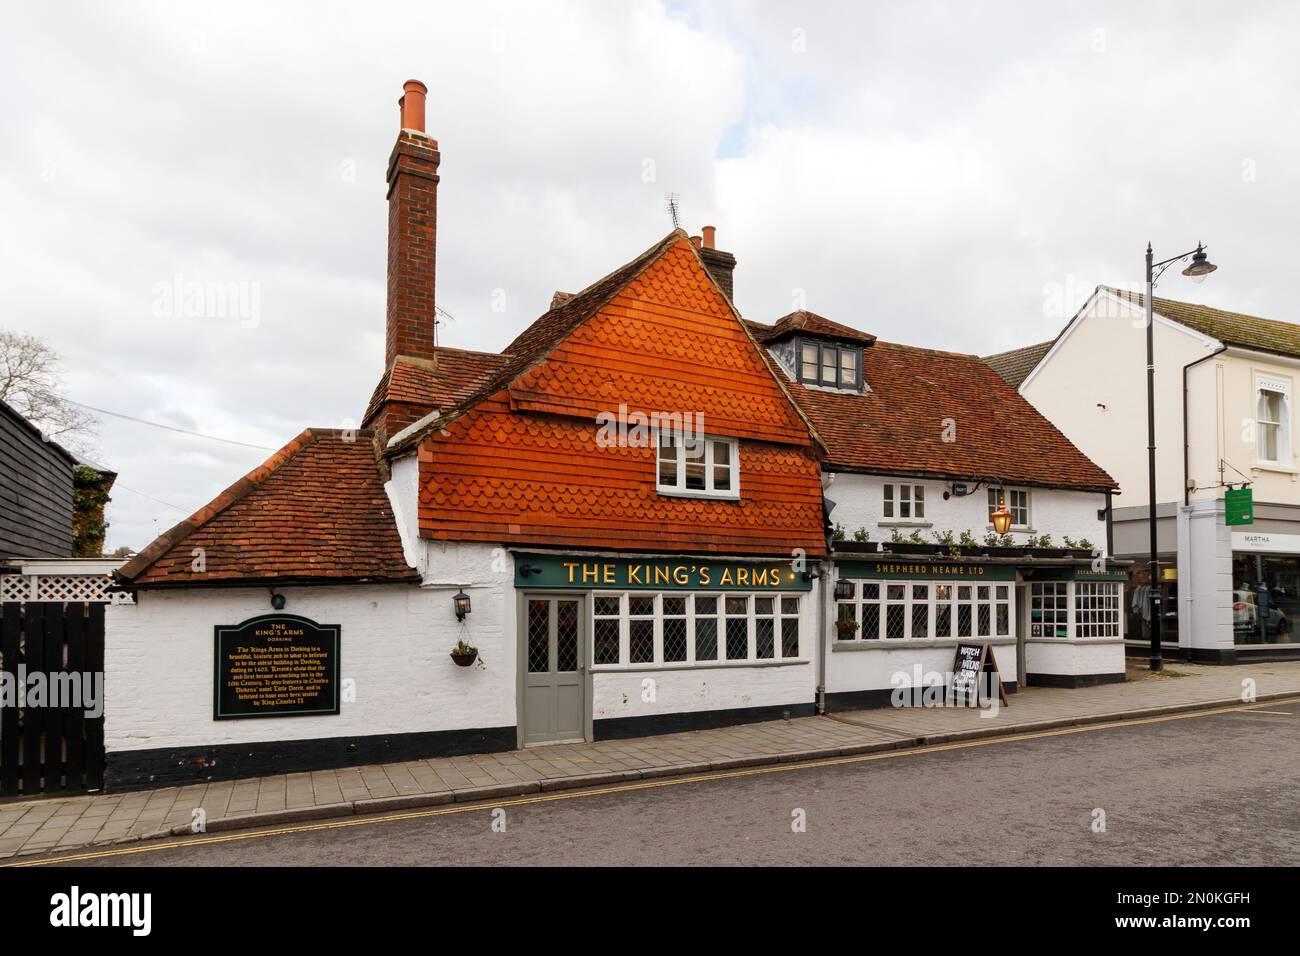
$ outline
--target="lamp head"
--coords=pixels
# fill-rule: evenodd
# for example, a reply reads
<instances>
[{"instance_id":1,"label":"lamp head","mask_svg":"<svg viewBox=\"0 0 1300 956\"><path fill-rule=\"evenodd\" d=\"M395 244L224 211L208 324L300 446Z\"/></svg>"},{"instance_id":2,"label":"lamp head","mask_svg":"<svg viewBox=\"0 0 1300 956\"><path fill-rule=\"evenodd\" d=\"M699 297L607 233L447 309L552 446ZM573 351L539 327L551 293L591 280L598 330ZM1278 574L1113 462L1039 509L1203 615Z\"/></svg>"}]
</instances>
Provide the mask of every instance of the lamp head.
<instances>
[{"instance_id":1,"label":"lamp head","mask_svg":"<svg viewBox=\"0 0 1300 956\"><path fill-rule=\"evenodd\" d=\"M1182 271L1183 275L1188 277L1198 284L1204 281L1205 277L1217 269L1217 266L1208 261L1208 257L1203 248L1202 244L1198 243L1198 247L1192 258L1192 262Z\"/></svg>"},{"instance_id":2,"label":"lamp head","mask_svg":"<svg viewBox=\"0 0 1300 956\"><path fill-rule=\"evenodd\" d=\"M463 621L466 615L470 613L471 609L471 601L469 596L462 590L453 596L453 604L456 617L458 621Z\"/></svg>"},{"instance_id":3,"label":"lamp head","mask_svg":"<svg viewBox=\"0 0 1300 956\"><path fill-rule=\"evenodd\" d=\"M990 519L995 532L999 535L1004 535L1008 533L1013 520L1013 514L1007 509L1005 501L1005 495L999 497L998 508L990 513Z\"/></svg>"}]
</instances>

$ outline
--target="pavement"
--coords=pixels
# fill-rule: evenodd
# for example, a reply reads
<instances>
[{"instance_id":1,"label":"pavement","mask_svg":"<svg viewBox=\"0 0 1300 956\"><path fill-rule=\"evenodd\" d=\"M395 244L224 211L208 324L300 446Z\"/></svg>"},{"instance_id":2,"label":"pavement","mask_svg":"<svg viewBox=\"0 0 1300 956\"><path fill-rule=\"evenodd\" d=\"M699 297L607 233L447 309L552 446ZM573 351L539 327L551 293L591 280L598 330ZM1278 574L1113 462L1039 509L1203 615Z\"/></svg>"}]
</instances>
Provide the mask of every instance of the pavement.
<instances>
[{"instance_id":1,"label":"pavement","mask_svg":"<svg viewBox=\"0 0 1300 956\"><path fill-rule=\"evenodd\" d=\"M31 857L86 848L121 845L194 832L197 819L203 832L211 833L481 801L734 769L919 748L931 745L1242 704L1245 687L1259 703L1300 695L1300 661L1225 667L1172 664L1169 669L1181 675L1077 689L1029 688L1010 696L1009 705L994 712L954 707L873 709L642 738L545 746L510 752L433 759L117 793L107 793L0 803L0 859Z\"/></svg>"}]
</instances>

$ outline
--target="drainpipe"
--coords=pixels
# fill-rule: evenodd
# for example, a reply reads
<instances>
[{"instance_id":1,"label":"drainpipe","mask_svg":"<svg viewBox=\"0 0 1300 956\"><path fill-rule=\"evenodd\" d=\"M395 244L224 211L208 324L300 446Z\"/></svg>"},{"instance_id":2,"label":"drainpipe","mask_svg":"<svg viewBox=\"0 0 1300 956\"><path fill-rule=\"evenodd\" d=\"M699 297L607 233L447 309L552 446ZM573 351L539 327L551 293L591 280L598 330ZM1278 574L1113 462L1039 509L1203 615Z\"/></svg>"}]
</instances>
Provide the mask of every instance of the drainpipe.
<instances>
[{"instance_id":1,"label":"drainpipe","mask_svg":"<svg viewBox=\"0 0 1300 956\"><path fill-rule=\"evenodd\" d=\"M1113 492L1108 489L1105 493L1106 537L1106 552L1108 557L1114 559L1113 526Z\"/></svg>"},{"instance_id":2,"label":"drainpipe","mask_svg":"<svg viewBox=\"0 0 1300 956\"><path fill-rule=\"evenodd\" d=\"M1183 444L1184 506L1190 506L1189 471L1189 449L1188 372L1192 367L1210 359L1226 351L1228 346L1224 344L1211 353L1183 366L1182 371L1183 386L1182 403L1183 429Z\"/></svg>"},{"instance_id":3,"label":"drainpipe","mask_svg":"<svg viewBox=\"0 0 1300 956\"><path fill-rule=\"evenodd\" d=\"M826 661L830 648L827 640L826 627L828 593L827 584L834 579L834 565L833 558L829 552L826 559L822 563L822 575L818 582L821 593L821 599L818 603L818 667L817 712L823 716L826 712ZM833 595L833 582L829 593Z\"/></svg>"}]
</instances>

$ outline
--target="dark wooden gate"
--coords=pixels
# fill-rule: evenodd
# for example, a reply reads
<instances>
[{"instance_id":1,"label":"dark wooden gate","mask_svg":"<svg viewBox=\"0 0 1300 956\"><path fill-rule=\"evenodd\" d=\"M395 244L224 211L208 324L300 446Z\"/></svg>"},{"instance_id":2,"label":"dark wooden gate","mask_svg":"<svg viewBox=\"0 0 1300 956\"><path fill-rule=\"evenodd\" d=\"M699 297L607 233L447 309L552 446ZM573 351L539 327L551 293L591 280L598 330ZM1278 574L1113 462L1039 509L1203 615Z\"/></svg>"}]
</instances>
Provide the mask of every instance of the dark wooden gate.
<instances>
[{"instance_id":1,"label":"dark wooden gate","mask_svg":"<svg viewBox=\"0 0 1300 956\"><path fill-rule=\"evenodd\" d=\"M0 604L0 668L4 673L3 694L0 698L0 796L96 790L103 788L104 762L102 697L98 717L87 716L84 703L50 699L48 695L35 706L19 706L18 681L21 672L28 680L39 671L49 687L57 675L79 675L83 686L103 673L104 639L104 605L100 603L65 603L26 602ZM66 677L57 680L66 686L70 681Z\"/></svg>"}]
</instances>

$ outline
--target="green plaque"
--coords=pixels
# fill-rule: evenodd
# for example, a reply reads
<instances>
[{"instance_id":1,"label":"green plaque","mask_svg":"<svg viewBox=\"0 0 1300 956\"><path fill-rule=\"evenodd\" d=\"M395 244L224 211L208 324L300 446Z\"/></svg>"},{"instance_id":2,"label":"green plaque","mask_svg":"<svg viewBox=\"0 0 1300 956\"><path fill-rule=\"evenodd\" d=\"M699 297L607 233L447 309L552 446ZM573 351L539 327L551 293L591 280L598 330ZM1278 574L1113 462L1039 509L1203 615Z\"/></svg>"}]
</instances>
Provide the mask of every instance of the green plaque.
<instances>
[{"instance_id":1,"label":"green plaque","mask_svg":"<svg viewBox=\"0 0 1300 956\"><path fill-rule=\"evenodd\" d=\"M1253 496L1251 487L1237 489L1228 489L1225 494L1225 522L1227 526L1248 525L1253 524Z\"/></svg>"}]
</instances>

